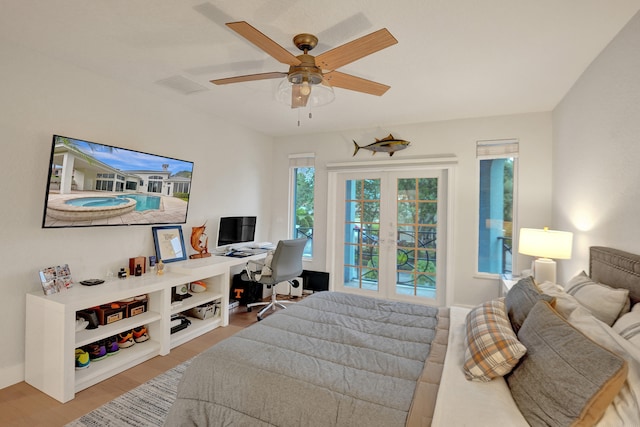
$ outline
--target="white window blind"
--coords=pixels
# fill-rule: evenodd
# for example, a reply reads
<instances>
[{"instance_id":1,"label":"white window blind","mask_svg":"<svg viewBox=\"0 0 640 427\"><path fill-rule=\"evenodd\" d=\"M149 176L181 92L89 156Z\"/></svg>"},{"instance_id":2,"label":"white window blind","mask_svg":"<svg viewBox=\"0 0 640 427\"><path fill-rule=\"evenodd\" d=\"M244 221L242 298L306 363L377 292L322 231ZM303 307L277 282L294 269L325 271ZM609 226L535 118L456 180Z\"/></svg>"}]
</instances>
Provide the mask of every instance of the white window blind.
<instances>
[{"instance_id":1,"label":"white window blind","mask_svg":"<svg viewBox=\"0 0 640 427\"><path fill-rule=\"evenodd\" d=\"M293 168L314 167L315 163L315 153L301 153L297 154L293 154L289 155L289 168Z\"/></svg>"},{"instance_id":2,"label":"white window blind","mask_svg":"<svg viewBox=\"0 0 640 427\"><path fill-rule=\"evenodd\" d=\"M519 149L519 141L515 139L507 139L503 140L487 140L477 141L476 146L476 152L477 158L489 158L512 157L518 157Z\"/></svg>"}]
</instances>

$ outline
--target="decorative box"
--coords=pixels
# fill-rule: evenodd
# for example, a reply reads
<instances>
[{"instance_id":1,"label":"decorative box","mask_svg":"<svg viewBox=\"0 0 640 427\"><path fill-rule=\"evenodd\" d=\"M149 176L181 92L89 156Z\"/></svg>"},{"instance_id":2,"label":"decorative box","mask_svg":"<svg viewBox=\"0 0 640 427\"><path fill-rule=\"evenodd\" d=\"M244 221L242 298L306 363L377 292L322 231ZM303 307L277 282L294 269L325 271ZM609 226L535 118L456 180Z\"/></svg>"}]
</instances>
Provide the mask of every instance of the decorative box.
<instances>
[{"instance_id":1,"label":"decorative box","mask_svg":"<svg viewBox=\"0 0 640 427\"><path fill-rule=\"evenodd\" d=\"M142 300L135 300L130 302L124 303L119 303L125 306L125 315L127 318L135 316L143 313L148 310L148 299Z\"/></svg>"},{"instance_id":2,"label":"decorative box","mask_svg":"<svg viewBox=\"0 0 640 427\"><path fill-rule=\"evenodd\" d=\"M136 268L139 264L140 268L140 273L145 275L146 271L146 257L142 256L138 256L140 257L130 258L129 261L129 274L131 277L135 276Z\"/></svg>"},{"instance_id":3,"label":"decorative box","mask_svg":"<svg viewBox=\"0 0 640 427\"><path fill-rule=\"evenodd\" d=\"M98 317L99 325L105 325L110 324L122 319L125 318L125 314L126 308L124 304L120 303L113 303L99 306L94 308Z\"/></svg>"}]
</instances>

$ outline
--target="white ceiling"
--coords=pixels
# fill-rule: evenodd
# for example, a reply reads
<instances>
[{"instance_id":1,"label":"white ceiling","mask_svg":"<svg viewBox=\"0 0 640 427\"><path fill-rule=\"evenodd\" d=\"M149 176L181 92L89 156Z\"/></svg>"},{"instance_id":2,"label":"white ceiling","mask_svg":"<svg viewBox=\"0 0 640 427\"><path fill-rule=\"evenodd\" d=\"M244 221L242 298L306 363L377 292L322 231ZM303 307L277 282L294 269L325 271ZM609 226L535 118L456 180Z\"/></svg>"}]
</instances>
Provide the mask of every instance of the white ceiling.
<instances>
[{"instance_id":1,"label":"white ceiling","mask_svg":"<svg viewBox=\"0 0 640 427\"><path fill-rule=\"evenodd\" d=\"M553 110L578 77L640 8L640 0L215 0L206 3L201 0L0 0L0 36L23 46L195 109L275 136L361 128L394 126L400 124ZM290 41L294 35L305 31L317 35L320 40L315 55L386 26L400 43L342 67L341 71L392 86L382 98L337 88L335 102L313 110L312 120L305 109L298 127L298 111L277 103L273 96L277 79L220 86L209 84L210 79L288 69L223 25L226 21L245 20L296 55L300 54ZM159 82L168 80L195 84L196 92L185 94Z\"/></svg>"}]
</instances>

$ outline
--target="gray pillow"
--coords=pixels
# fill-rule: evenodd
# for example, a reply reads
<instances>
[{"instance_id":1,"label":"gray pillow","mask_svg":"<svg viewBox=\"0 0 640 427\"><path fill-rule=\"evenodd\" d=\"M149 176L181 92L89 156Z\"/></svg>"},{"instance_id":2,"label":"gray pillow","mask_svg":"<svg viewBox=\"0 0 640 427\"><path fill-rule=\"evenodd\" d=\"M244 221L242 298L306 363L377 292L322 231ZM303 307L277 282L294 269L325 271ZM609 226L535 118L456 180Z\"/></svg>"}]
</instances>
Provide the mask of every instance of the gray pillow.
<instances>
[{"instance_id":1,"label":"gray pillow","mask_svg":"<svg viewBox=\"0 0 640 427\"><path fill-rule=\"evenodd\" d=\"M518 281L508 292L505 299L505 303L507 311L513 330L516 334L525 320L529 312L539 300L544 300L552 303L556 299L548 295L543 294L537 286L532 277L527 277Z\"/></svg>"},{"instance_id":2,"label":"gray pillow","mask_svg":"<svg viewBox=\"0 0 640 427\"><path fill-rule=\"evenodd\" d=\"M541 301L533 307L518 334L518 339L527 347L528 351L519 364L506 378L514 400L529 424L533 426L592 426L599 420L620 390L626 380L628 367L625 360L589 339L560 316L547 302Z\"/></svg>"},{"instance_id":3,"label":"gray pillow","mask_svg":"<svg viewBox=\"0 0 640 427\"><path fill-rule=\"evenodd\" d=\"M611 326L614 324L618 317L628 312L630 308L629 289L615 288L594 281L583 271L568 282L565 286L565 291L569 294L574 296L578 302L590 311L595 317Z\"/></svg>"}]
</instances>

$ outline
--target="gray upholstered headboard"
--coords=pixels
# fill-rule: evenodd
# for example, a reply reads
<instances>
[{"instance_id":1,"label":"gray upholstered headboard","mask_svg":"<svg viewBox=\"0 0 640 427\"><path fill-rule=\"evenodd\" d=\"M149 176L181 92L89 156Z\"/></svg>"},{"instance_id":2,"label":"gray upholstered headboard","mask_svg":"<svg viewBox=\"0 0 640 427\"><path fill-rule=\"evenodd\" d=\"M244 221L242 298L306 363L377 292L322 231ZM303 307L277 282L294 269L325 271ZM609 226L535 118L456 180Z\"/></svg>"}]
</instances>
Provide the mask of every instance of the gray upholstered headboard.
<instances>
[{"instance_id":1,"label":"gray upholstered headboard","mask_svg":"<svg viewBox=\"0 0 640 427\"><path fill-rule=\"evenodd\" d=\"M640 302L640 255L634 254L611 248L594 246L590 248L590 255L589 272L590 276L593 280L607 285L612 287L629 289L629 295L633 303Z\"/></svg>"}]
</instances>

